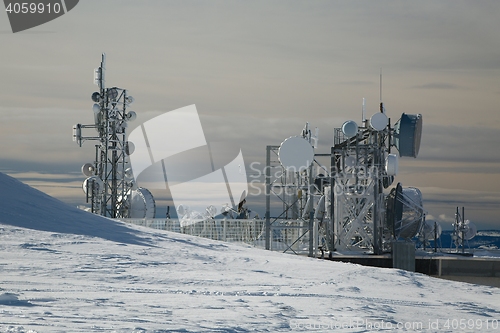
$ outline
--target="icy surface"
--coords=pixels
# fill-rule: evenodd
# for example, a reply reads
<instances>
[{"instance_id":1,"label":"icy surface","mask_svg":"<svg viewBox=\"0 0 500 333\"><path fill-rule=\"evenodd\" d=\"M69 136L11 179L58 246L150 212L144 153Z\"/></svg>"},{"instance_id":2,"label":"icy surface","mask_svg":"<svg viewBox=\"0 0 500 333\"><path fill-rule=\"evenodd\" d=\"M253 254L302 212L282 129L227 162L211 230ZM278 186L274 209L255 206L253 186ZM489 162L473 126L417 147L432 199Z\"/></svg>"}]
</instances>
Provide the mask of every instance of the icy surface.
<instances>
[{"instance_id":1,"label":"icy surface","mask_svg":"<svg viewBox=\"0 0 500 333\"><path fill-rule=\"evenodd\" d=\"M488 331L500 320L500 289L437 279L423 275L399 270L374 268L319 260L277 253L178 234L127 225L92 215L68 206L0 173L0 331L13 332L271 332L306 331L367 332L396 330L425 332Z\"/></svg>"}]
</instances>

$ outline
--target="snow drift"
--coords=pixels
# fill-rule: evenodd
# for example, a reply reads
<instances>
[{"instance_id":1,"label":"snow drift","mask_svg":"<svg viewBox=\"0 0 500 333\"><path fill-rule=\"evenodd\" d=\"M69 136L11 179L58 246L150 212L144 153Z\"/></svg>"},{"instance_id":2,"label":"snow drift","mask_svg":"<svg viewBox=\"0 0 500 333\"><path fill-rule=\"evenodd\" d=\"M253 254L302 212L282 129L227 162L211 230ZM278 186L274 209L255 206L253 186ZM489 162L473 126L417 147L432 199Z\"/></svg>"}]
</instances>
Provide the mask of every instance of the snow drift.
<instances>
[{"instance_id":1,"label":"snow drift","mask_svg":"<svg viewBox=\"0 0 500 333\"><path fill-rule=\"evenodd\" d=\"M85 235L104 238L113 241L134 244L145 244L143 239L139 238L135 233L120 222L109 219L86 212L75 207L72 207L7 175L0 173L0 223L20 227L44 231Z\"/></svg>"}]
</instances>

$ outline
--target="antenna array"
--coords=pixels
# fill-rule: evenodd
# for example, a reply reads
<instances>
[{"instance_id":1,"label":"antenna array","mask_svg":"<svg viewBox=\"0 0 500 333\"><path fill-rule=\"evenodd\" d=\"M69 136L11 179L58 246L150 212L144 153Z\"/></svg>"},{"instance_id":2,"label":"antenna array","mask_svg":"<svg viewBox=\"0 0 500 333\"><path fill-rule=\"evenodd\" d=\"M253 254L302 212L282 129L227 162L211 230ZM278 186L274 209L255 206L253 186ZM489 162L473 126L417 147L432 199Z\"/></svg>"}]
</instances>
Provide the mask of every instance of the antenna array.
<instances>
[{"instance_id":1,"label":"antenna array","mask_svg":"<svg viewBox=\"0 0 500 333\"><path fill-rule=\"evenodd\" d=\"M83 165L82 170L83 174L88 177L84 182L83 189L86 194L87 202L91 202L91 211L96 214L114 218L120 218L129 217L130 213L127 203L128 196L131 192L134 182L130 179L131 171L127 168L128 162L127 158L132 152L133 146L126 141L126 132L128 121L134 120L136 116L135 111L127 111L128 106L135 100L128 93L126 89L115 87L105 88L105 73L106 57L103 52L100 67L94 70L94 83L99 87L99 91L92 93L94 120L94 124L87 125L77 124L73 126L73 140L81 147L83 142L89 140L98 142L95 146L95 162ZM82 129L91 128L97 130L97 136L82 136Z\"/></svg>"}]
</instances>

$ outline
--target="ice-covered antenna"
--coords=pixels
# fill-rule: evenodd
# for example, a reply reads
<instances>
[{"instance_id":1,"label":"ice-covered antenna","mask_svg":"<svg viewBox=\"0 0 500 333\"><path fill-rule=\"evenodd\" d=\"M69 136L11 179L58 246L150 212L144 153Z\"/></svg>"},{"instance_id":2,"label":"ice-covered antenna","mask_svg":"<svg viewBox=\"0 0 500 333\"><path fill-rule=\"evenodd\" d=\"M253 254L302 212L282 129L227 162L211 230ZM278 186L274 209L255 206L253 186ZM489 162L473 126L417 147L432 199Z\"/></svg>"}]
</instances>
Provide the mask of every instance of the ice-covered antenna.
<instances>
[{"instance_id":1,"label":"ice-covered antenna","mask_svg":"<svg viewBox=\"0 0 500 333\"><path fill-rule=\"evenodd\" d=\"M102 53L102 58L101 65L100 67L95 69L94 76L94 84L98 85L101 90L104 89L105 77L105 70L106 54L104 53Z\"/></svg>"},{"instance_id":2,"label":"ice-covered antenna","mask_svg":"<svg viewBox=\"0 0 500 333\"><path fill-rule=\"evenodd\" d=\"M365 124L366 120L366 100L367 99L363 98L362 105L362 123Z\"/></svg>"},{"instance_id":3,"label":"ice-covered antenna","mask_svg":"<svg viewBox=\"0 0 500 333\"><path fill-rule=\"evenodd\" d=\"M129 162L128 157L131 153L133 145L127 141L126 136L127 123L137 118L135 111L127 111L134 99L126 89L117 87L105 88L106 53L102 53L102 58L100 66L94 70L94 83L99 87L99 91L92 92L91 98L94 103L92 110L94 122L88 125L79 124L73 125L73 139L81 147L83 141L92 140L97 142L96 147L95 162L86 164L82 167L82 171L87 178L83 188L87 197L87 203L90 198L92 212L98 214L113 218L132 217L132 215L144 215L134 209L134 194L139 199L149 197L149 194L144 191L140 193L134 190L135 183L130 178ZM99 135L83 136L82 129L92 128L96 130ZM153 203L147 208L153 213ZM144 199L151 203L152 199ZM139 203L139 207L147 207Z\"/></svg>"},{"instance_id":4,"label":"ice-covered antenna","mask_svg":"<svg viewBox=\"0 0 500 333\"><path fill-rule=\"evenodd\" d=\"M385 113L385 110L383 105L382 96L382 68L380 68L380 112Z\"/></svg>"}]
</instances>

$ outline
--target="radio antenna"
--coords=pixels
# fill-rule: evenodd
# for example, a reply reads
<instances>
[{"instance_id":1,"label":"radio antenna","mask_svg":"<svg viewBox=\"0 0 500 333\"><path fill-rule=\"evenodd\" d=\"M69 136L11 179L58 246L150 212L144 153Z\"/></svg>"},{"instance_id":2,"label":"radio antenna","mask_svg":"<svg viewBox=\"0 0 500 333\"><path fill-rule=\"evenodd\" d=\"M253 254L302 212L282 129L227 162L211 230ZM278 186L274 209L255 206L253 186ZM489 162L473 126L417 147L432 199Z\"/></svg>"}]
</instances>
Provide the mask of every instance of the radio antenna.
<instances>
[{"instance_id":1,"label":"radio antenna","mask_svg":"<svg viewBox=\"0 0 500 333\"><path fill-rule=\"evenodd\" d=\"M385 113L385 112L382 100L382 66L380 69L380 111L381 113Z\"/></svg>"}]
</instances>

